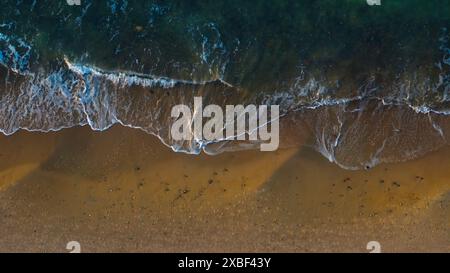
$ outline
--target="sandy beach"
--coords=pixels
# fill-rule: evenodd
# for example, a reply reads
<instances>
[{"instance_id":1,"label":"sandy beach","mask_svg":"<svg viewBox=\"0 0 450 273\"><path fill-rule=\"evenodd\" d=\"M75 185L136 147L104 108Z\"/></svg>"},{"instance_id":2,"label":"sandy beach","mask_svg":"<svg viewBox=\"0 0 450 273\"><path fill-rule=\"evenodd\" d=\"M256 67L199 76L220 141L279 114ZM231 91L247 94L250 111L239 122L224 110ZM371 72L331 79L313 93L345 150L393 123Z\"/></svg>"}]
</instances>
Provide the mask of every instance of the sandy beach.
<instances>
[{"instance_id":1,"label":"sandy beach","mask_svg":"<svg viewBox=\"0 0 450 273\"><path fill-rule=\"evenodd\" d=\"M104 132L97 132L81 127L48 133L33 133L21 131L11 136L0 136L0 229L3 235L0 239L0 252L68 252L65 245L70 241L79 241L83 252L370 252L366 248L368 241L379 241L382 252L450 252L450 148L444 148L416 160L394 164L383 164L367 171L346 171L331 163L310 148L298 147L269 152L249 151L226 153L215 156L202 155L198 156L175 153L160 143L157 138L138 130L116 126Z\"/></svg>"}]
</instances>

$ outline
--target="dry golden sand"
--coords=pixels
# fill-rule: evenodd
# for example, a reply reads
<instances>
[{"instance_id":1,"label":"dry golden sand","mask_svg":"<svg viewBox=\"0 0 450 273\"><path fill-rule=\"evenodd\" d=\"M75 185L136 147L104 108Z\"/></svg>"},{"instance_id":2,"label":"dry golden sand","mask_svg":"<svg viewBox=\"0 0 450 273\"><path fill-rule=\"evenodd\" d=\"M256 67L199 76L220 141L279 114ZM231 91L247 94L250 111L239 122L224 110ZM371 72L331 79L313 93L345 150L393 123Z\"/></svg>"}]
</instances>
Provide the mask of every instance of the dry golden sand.
<instances>
[{"instance_id":1,"label":"dry golden sand","mask_svg":"<svg viewBox=\"0 0 450 273\"><path fill-rule=\"evenodd\" d=\"M346 171L327 161L315 152L307 148L284 149L271 153L252 151L228 153L217 156L194 156L174 153L155 138L140 131L121 127L115 127L105 132L93 132L87 128L75 128L48 134L21 132L9 137L0 136L0 251L66 252L66 243L73 240L80 242L82 252L174 252L226 252L230 251L273 252L368 252L365 247L369 241L379 241L384 252L450 251L450 149L446 148L420 159L404 163L383 165L368 171Z\"/></svg>"}]
</instances>

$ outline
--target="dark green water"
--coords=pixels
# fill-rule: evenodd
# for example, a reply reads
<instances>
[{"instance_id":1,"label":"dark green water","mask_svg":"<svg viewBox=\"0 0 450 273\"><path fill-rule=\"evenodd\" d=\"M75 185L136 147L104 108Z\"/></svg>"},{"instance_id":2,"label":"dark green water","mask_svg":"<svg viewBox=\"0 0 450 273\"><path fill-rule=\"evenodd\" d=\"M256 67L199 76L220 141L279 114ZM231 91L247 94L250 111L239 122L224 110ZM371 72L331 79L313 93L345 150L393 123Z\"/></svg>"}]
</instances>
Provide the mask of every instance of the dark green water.
<instances>
[{"instance_id":1,"label":"dark green water","mask_svg":"<svg viewBox=\"0 0 450 273\"><path fill-rule=\"evenodd\" d=\"M446 143L446 117L449 112L450 70L450 0L382 0L382 6L369 6L365 0L230 1L169 1L81 0L81 6L70 6L63 0L3 0L0 12L0 65L0 129L9 135L20 128L45 131L88 124L94 129L103 130L118 122L128 126L137 127L159 136L168 144L173 146L168 135L170 106L180 103L190 103L194 95L203 95L210 103L277 103L300 131L309 131L311 143L327 157L345 167L356 168L385 161L397 161L415 157ZM178 150L198 152L198 143L175 144Z\"/></svg>"}]
</instances>

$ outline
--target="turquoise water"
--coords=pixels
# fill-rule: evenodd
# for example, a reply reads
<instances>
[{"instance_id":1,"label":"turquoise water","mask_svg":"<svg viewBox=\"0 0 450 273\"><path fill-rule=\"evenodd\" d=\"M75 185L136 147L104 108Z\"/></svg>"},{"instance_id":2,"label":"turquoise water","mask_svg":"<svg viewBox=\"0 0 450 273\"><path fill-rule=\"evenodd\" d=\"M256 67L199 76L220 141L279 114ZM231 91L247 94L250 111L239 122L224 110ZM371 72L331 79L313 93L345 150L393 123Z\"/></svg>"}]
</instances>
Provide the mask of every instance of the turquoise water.
<instances>
[{"instance_id":1,"label":"turquoise water","mask_svg":"<svg viewBox=\"0 0 450 273\"><path fill-rule=\"evenodd\" d=\"M279 103L285 116L296 122L299 131L311 131L311 144L331 160L344 167L353 168L412 158L446 143L446 117L449 112L450 70L450 0L384 0L381 6L369 6L364 0L272 1L169 1L81 0L81 6L69 6L66 1L24 0L3 0L0 12L0 123L1 131L8 135L20 129L47 131L78 125L89 125L96 130L104 130L117 123L142 129L161 138L164 142L178 151L199 153L199 143L173 143L168 133L171 106L180 103L191 103L194 95L203 95L207 102L219 104L234 103ZM422 139L422 130L426 133L426 143Z\"/></svg>"}]
</instances>

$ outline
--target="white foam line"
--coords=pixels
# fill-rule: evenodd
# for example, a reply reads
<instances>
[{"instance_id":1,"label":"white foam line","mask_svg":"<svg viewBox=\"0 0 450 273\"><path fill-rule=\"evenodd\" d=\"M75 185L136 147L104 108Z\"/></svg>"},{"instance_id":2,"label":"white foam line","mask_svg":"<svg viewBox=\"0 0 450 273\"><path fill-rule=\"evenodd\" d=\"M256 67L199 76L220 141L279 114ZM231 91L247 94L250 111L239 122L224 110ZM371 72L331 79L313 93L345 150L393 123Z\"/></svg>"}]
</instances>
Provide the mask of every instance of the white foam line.
<instances>
[{"instance_id":1,"label":"white foam line","mask_svg":"<svg viewBox=\"0 0 450 273\"><path fill-rule=\"evenodd\" d=\"M233 85L220 78L215 79L206 81L194 81L170 78L153 75L139 73L128 71L118 70L113 72L101 69L94 66L90 66L79 64L75 64L69 61L67 57L64 57L64 61L68 68L75 73L79 75L92 74L96 76L101 76L106 78L114 82L120 82L120 80L127 80L132 82L130 83L137 83L141 84L145 87L151 87L157 85L161 87L168 88L172 88L178 84L203 85L211 83L218 81L229 87L234 87Z\"/></svg>"}]
</instances>

